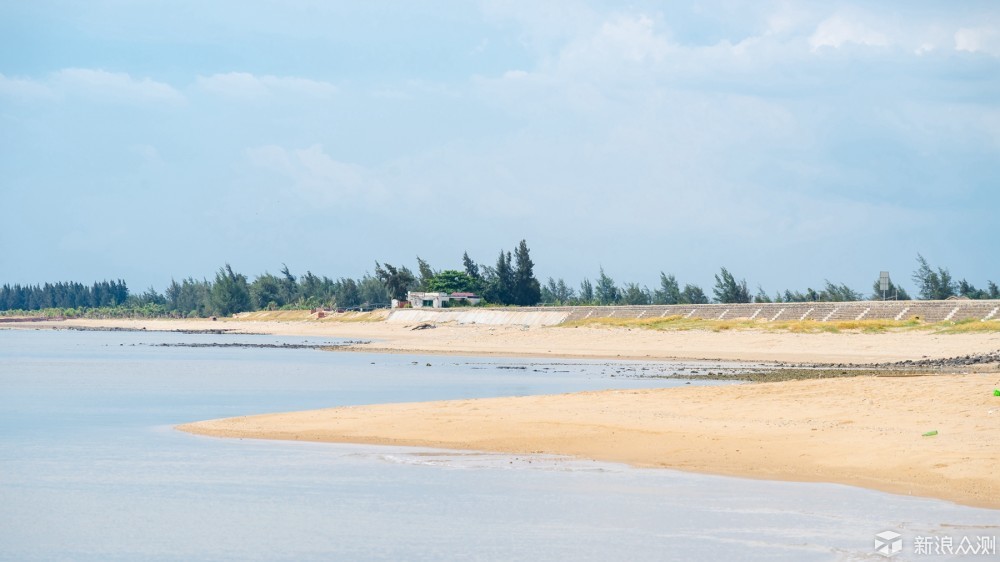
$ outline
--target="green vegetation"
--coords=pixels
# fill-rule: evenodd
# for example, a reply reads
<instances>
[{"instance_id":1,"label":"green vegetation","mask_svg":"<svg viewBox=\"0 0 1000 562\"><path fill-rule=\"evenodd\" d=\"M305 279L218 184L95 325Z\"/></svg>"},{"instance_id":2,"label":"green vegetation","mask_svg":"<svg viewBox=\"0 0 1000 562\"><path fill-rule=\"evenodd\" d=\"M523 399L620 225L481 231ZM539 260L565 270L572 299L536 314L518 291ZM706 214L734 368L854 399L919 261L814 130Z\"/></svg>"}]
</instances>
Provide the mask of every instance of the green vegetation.
<instances>
[{"instance_id":1,"label":"green vegetation","mask_svg":"<svg viewBox=\"0 0 1000 562\"><path fill-rule=\"evenodd\" d=\"M125 305L129 298L129 291L124 280L95 282L91 287L75 282L46 283L40 286L4 285L0 290L0 310L37 310L53 308L105 308Z\"/></svg>"},{"instance_id":2,"label":"green vegetation","mask_svg":"<svg viewBox=\"0 0 1000 562\"><path fill-rule=\"evenodd\" d=\"M472 293L482 297L487 302L494 305L534 306L541 300L541 287L533 272L534 267L526 241L522 240L513 252L500 250L495 267L479 265L464 252L462 258L463 270L451 269L440 271L433 269L426 260L417 257L419 277L417 278L405 267L397 268L389 264L376 264L376 276L395 299L405 300L407 291L454 293ZM450 306L465 306L469 304L453 301Z\"/></svg>"},{"instance_id":3,"label":"green vegetation","mask_svg":"<svg viewBox=\"0 0 1000 562\"><path fill-rule=\"evenodd\" d=\"M526 241L522 239L515 251L516 266L514 272L514 281L511 301L503 304L512 304L520 306L534 306L541 300L540 285L534 274L534 264L530 257Z\"/></svg>"},{"instance_id":4,"label":"green vegetation","mask_svg":"<svg viewBox=\"0 0 1000 562\"><path fill-rule=\"evenodd\" d=\"M482 279L479 266L469 257L467 252L463 252L463 264L466 275L467 275L476 282L476 286L477 290L481 289L481 285Z\"/></svg>"},{"instance_id":5,"label":"green vegetation","mask_svg":"<svg viewBox=\"0 0 1000 562\"><path fill-rule=\"evenodd\" d=\"M430 291L430 280L434 277L435 273L427 262L418 256L417 255L418 271L420 276L419 279L419 284L417 288L421 291Z\"/></svg>"},{"instance_id":6,"label":"green vegetation","mask_svg":"<svg viewBox=\"0 0 1000 562\"><path fill-rule=\"evenodd\" d=\"M686 284L684 289L681 294L680 303L683 304L705 304L709 303L709 299L705 294L700 287L690 284Z\"/></svg>"},{"instance_id":7,"label":"green vegetation","mask_svg":"<svg viewBox=\"0 0 1000 562\"><path fill-rule=\"evenodd\" d=\"M521 240L514 252L500 250L495 267L478 266L478 273L472 274L476 268L475 263L467 259L467 254L463 257L466 267L466 275L476 282L476 286L481 287L481 295L488 303L500 305L533 306L541 301L541 287L534 274L534 264L530 257L530 253L525 240Z\"/></svg>"},{"instance_id":8,"label":"green vegetation","mask_svg":"<svg viewBox=\"0 0 1000 562\"><path fill-rule=\"evenodd\" d=\"M29 286L7 284L0 287L0 314L72 316L138 316L205 317L251 311L299 310L326 307L369 309L388 305L392 299L405 300L408 291L475 293L484 299L484 303L496 306L571 305L631 305L704 304L711 301L700 286L686 282L682 287L675 276L661 271L659 286L653 290L637 283L627 282L620 285L600 266L596 281L584 278L576 290L562 279L549 278L543 286L537 279L527 243L522 239L513 251L500 250L494 266L478 265L466 252L462 255L461 268L434 270L427 261L417 256L417 275L405 266L375 262L375 273L356 278L318 276L309 271L297 278L284 263L278 276L265 272L251 280L227 264L217 271L214 279L172 279L162 295L152 288L137 294L131 293L123 280L98 282L88 285L72 281ZM863 300L864 296L847 285L825 280L822 289L785 290L770 297L761 287L751 296L747 282L723 266L715 277L712 300L719 303L778 302L834 302ZM985 289L979 289L964 279L956 281L947 268L932 267L920 253L912 277L921 299L941 299L955 296L973 299L1000 299L1000 289L994 281L987 281ZM823 331L844 329L877 330L905 328L897 325L863 323L855 328L835 322L812 326L805 322L779 329L780 323L770 325L778 329ZM934 327L941 331L954 332L993 331L991 322L979 324L954 324ZM674 330L696 325L700 329L732 329L741 327L726 320L711 326L698 319L687 323L674 322ZM905 289L890 282L887 297L902 300L911 298ZM876 279L870 299L879 301L883 296Z\"/></svg>"},{"instance_id":9,"label":"green vegetation","mask_svg":"<svg viewBox=\"0 0 1000 562\"><path fill-rule=\"evenodd\" d=\"M113 307L51 308L27 310L17 309L0 311L0 317L64 318L108 319L113 318L158 318L171 316L163 305L153 304L140 305L142 306L126 305L121 305Z\"/></svg>"},{"instance_id":10,"label":"green vegetation","mask_svg":"<svg viewBox=\"0 0 1000 562\"><path fill-rule=\"evenodd\" d=\"M911 298L907 291L890 280L888 284L888 288L885 292L885 298L892 300L899 300L903 301L907 300L911 300ZM871 296L871 300L883 300L883 294L880 286L880 282L877 278L873 284Z\"/></svg>"},{"instance_id":11,"label":"green vegetation","mask_svg":"<svg viewBox=\"0 0 1000 562\"><path fill-rule=\"evenodd\" d=\"M660 274L660 288L655 291L652 295L652 304L664 305L681 304L706 304L710 301L700 287L686 283L682 291L674 275L668 275L661 271Z\"/></svg>"},{"instance_id":12,"label":"green vegetation","mask_svg":"<svg viewBox=\"0 0 1000 562\"><path fill-rule=\"evenodd\" d=\"M732 274L725 267L721 267L720 274L715 275L716 284L713 291L717 302L722 303L748 303L752 301L745 279L737 282Z\"/></svg>"},{"instance_id":13,"label":"green vegetation","mask_svg":"<svg viewBox=\"0 0 1000 562\"><path fill-rule=\"evenodd\" d=\"M604 305L613 304L619 302L619 291L615 285L614 280L605 274L603 268L601 268L599 277L595 289L595 296L599 304Z\"/></svg>"},{"instance_id":14,"label":"green vegetation","mask_svg":"<svg viewBox=\"0 0 1000 562\"><path fill-rule=\"evenodd\" d=\"M453 270L444 270L434 275L428 282L428 290L434 292L441 292L448 293L463 292L476 293L478 290L478 282L474 279L464 272Z\"/></svg>"},{"instance_id":15,"label":"green vegetation","mask_svg":"<svg viewBox=\"0 0 1000 562\"><path fill-rule=\"evenodd\" d=\"M660 272L660 286L653 290L635 283L618 284L600 267L596 284L585 278L576 293L561 279L549 278L541 293L543 303L554 305L617 305L729 303L840 302L865 300L864 294L843 283L838 284L825 279L821 289L808 288L804 291L786 289L769 296L759 285L755 294L751 296L746 279L738 279L724 266L715 277L712 301L707 297L700 286L685 283L683 291L674 275ZM917 257L918 267L912 277L919 289L920 299L944 299L950 296L959 296L971 299L1000 299L1000 288L992 281L987 281L986 289L978 289L964 279L954 282L948 269L941 268L933 269L919 253ZM894 300L911 300L906 290L890 280L886 298ZM883 298L878 279L875 279L870 299L879 301Z\"/></svg>"},{"instance_id":16,"label":"green vegetation","mask_svg":"<svg viewBox=\"0 0 1000 562\"><path fill-rule=\"evenodd\" d=\"M864 296L860 293L853 290L845 284L838 285L826 280L824 288L818 291L809 288L804 292L786 290L776 295L773 301L759 299L755 302L843 302L864 300ZM898 300L908 300L906 293L901 289ZM879 284L877 279L875 283L876 290ZM881 294L876 298L881 299ZM887 293L891 296L895 293Z\"/></svg>"},{"instance_id":17,"label":"green vegetation","mask_svg":"<svg viewBox=\"0 0 1000 562\"><path fill-rule=\"evenodd\" d=\"M416 286L416 279L411 271L404 266L397 268L387 263L383 265L376 262L376 277L382 282L391 298L402 301L406 299L407 291Z\"/></svg>"},{"instance_id":18,"label":"green vegetation","mask_svg":"<svg viewBox=\"0 0 1000 562\"><path fill-rule=\"evenodd\" d=\"M221 315L227 316L233 313L250 310L250 290L245 275L234 273L230 265L226 264L217 274L211 295L211 300L215 310Z\"/></svg>"},{"instance_id":19,"label":"green vegetation","mask_svg":"<svg viewBox=\"0 0 1000 562\"><path fill-rule=\"evenodd\" d=\"M956 288L954 283L948 270L943 268L938 268L936 271L931 268L926 260L922 255L918 254L918 269L913 273L912 278L917 285L921 298L926 299L942 300L954 296L956 292Z\"/></svg>"},{"instance_id":20,"label":"green vegetation","mask_svg":"<svg viewBox=\"0 0 1000 562\"><path fill-rule=\"evenodd\" d=\"M917 255L918 269L912 274L912 279L917 286L921 299L941 300L956 296L964 297L970 299L1000 299L1000 289L994 281L987 281L987 286L985 290L977 288L964 279L955 282L948 269L939 267L935 271L921 254Z\"/></svg>"}]
</instances>

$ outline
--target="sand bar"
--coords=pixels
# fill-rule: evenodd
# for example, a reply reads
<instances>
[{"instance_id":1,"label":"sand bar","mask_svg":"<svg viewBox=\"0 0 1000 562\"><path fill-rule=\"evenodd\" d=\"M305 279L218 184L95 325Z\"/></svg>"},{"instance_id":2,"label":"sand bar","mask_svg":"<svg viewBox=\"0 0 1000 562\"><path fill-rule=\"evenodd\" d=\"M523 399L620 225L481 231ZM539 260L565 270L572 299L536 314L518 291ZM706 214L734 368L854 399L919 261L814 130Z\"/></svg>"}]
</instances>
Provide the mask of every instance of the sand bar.
<instances>
[{"instance_id":1,"label":"sand bar","mask_svg":"<svg viewBox=\"0 0 1000 562\"><path fill-rule=\"evenodd\" d=\"M985 374L908 377L871 377L646 390L618 390L545 396L363 406L233 418L178 426L183 431L211 436L418 446L517 453L550 453L650 467L661 467L754 478L842 483L902 494L941 498L972 506L1000 508L1000 401L992 392L1000 386L1000 373ZM922 437L929 430L939 431L935 437Z\"/></svg>"},{"instance_id":2,"label":"sand bar","mask_svg":"<svg viewBox=\"0 0 1000 562\"><path fill-rule=\"evenodd\" d=\"M521 453L544 452L634 464L757 478L846 483L898 493L947 499L969 505L1000 508L1000 398L991 395L1000 385L1000 366L978 365L975 374L893 378L852 378L638 391L610 391L551 396L369 406L218 420L180 426L184 431L217 436L425 446ZM78 320L5 327L17 329L46 329L70 327L163 330L228 330L236 332L372 340L349 348L355 351L663 360L668 359L719 359L757 361L858 363L949 357L1000 350L999 333L939 334L924 331L802 334L761 330L722 331L651 331L634 329L495 326L441 324L434 329L413 331L411 326L382 322L218 320ZM931 429L940 432L934 437L920 436Z\"/></svg>"}]
</instances>

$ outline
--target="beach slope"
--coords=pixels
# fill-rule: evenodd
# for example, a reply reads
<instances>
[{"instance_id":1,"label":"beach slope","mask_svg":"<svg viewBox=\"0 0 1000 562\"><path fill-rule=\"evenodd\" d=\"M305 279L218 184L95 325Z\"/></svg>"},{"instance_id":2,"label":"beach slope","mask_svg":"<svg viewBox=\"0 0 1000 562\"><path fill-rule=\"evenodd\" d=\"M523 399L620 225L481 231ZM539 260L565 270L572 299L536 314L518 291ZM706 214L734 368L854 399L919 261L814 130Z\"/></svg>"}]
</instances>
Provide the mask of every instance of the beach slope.
<instances>
[{"instance_id":1,"label":"beach slope","mask_svg":"<svg viewBox=\"0 0 1000 562\"><path fill-rule=\"evenodd\" d=\"M632 464L755 478L842 483L902 494L941 498L972 506L1000 508L1000 397L993 397L993 388L1000 388L1000 373L962 375L936 375L912 377L864 377L646 390L617 390L544 396L361 406L214 420L178 426L183 431L210 436L418 446L516 453L545 453Z\"/></svg>"}]
</instances>

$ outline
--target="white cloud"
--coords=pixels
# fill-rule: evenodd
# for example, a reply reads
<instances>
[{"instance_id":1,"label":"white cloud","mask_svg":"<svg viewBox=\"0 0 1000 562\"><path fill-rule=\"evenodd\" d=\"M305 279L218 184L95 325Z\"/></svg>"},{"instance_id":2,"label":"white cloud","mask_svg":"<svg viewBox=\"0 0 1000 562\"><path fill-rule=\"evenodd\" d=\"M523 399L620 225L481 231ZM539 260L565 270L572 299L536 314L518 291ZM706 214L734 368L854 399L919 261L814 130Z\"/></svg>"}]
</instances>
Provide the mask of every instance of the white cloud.
<instances>
[{"instance_id":1,"label":"white cloud","mask_svg":"<svg viewBox=\"0 0 1000 562\"><path fill-rule=\"evenodd\" d=\"M601 21L602 16L592 8L583 3L573 0L549 0L542 2L531 0L482 0L480 5L487 18L504 23L511 21L515 22L520 30L519 39L522 44L534 50L545 51L554 46L565 42L588 32Z\"/></svg>"},{"instance_id":2,"label":"white cloud","mask_svg":"<svg viewBox=\"0 0 1000 562\"><path fill-rule=\"evenodd\" d=\"M0 73L0 94L14 97L29 98L50 98L55 95L50 88L43 84L31 79L8 77Z\"/></svg>"},{"instance_id":3,"label":"white cloud","mask_svg":"<svg viewBox=\"0 0 1000 562\"><path fill-rule=\"evenodd\" d=\"M44 99L55 99L78 96L102 101L136 103L161 103L174 104L183 103L185 99L181 93L170 85L147 78L136 78L125 72L111 72L99 69L75 68L67 68L51 73L45 79L18 78L6 77L0 73L0 94L27 98Z\"/></svg>"},{"instance_id":4,"label":"white cloud","mask_svg":"<svg viewBox=\"0 0 1000 562\"><path fill-rule=\"evenodd\" d=\"M896 12L878 7L844 8L834 13L822 6L793 3L782 3L750 16L756 20L741 26L744 31L709 37L686 31L682 9L665 14L611 11L585 26L573 26L575 33L547 52L537 53L534 64L521 62L493 76L474 78L473 85L486 101L502 105L514 115L534 119L573 112L580 122L602 121L609 112L646 110L672 91L682 90L791 100L815 96L821 104L838 104L834 99L858 79L874 79L864 94L875 100L890 95L888 75L913 84L924 82L953 55L952 41L961 49L979 52L1000 52L1000 40L991 27L964 28L976 15L958 12L944 17L899 17ZM950 80L945 88L908 88L907 98L952 96L956 99L983 97L983 81ZM866 63L844 68L841 57L831 67L817 61L816 52L845 50L840 56Z\"/></svg>"},{"instance_id":5,"label":"white cloud","mask_svg":"<svg viewBox=\"0 0 1000 562\"><path fill-rule=\"evenodd\" d=\"M975 116L944 115L940 97L951 93L935 87L932 76L945 55L918 59L915 50L944 49L957 26L954 22L896 21L882 13L812 14L785 11L772 18L763 15L753 34L698 42L681 32L683 21L641 14L612 14L548 53L539 54L536 65L521 65L476 82L484 99L501 105L523 126L504 141L478 151L491 156L449 155L451 161L476 162L476 168L491 170L483 188L539 202L539 208L571 207L570 216L594 216L600 208L602 221L624 220L653 236L665 229L708 235L719 230L736 237L749 220L760 229L762 240L792 238L825 240L838 221L853 226L883 215L886 230L905 228L919 212L920 201L935 198L939 183L911 189L914 198L894 204L888 191L870 187L887 183L893 192L905 190L899 172L921 161L913 131L856 115L866 107L878 107L873 115L890 115L901 99L924 99L920 88L907 88L897 80L887 88L881 70L899 71L896 61L908 63L907 84L928 84L933 92L924 112L898 116L905 126L927 125L928 154L965 135ZM830 67L810 52L852 45L896 47L892 49L853 49L846 56L874 61L845 74L840 60ZM836 220L813 221L812 215L831 198L836 204ZM700 218L712 214L735 217L732 233L726 225L705 227ZM839 95L845 81L867 82L863 98ZM942 135L943 128L928 121L930 115L940 115L966 130ZM885 161L866 157L850 147L860 145L888 154ZM983 85L955 83L955 92L981 93ZM461 180L438 177L431 186L461 186ZM636 200L656 212L637 220ZM426 166L444 176L451 170L444 161ZM674 209L670 228L663 226L661 209ZM968 109L982 118L981 106ZM797 204L780 204L794 195ZM854 175L844 175L843 170L860 170Z\"/></svg>"},{"instance_id":6,"label":"white cloud","mask_svg":"<svg viewBox=\"0 0 1000 562\"><path fill-rule=\"evenodd\" d=\"M989 27L980 27L978 28L960 28L955 34L954 38L956 50L961 51L985 53L995 56L1000 56L1000 29Z\"/></svg>"},{"instance_id":7,"label":"white cloud","mask_svg":"<svg viewBox=\"0 0 1000 562\"><path fill-rule=\"evenodd\" d=\"M275 145L267 145L246 150L246 156L253 166L271 171L291 181L294 188L298 190L303 197L314 202L325 204L357 199L378 200L384 196L384 188L375 175L366 169L355 164L339 161L328 155L321 145L314 145L304 149L288 149Z\"/></svg>"},{"instance_id":8,"label":"white cloud","mask_svg":"<svg viewBox=\"0 0 1000 562\"><path fill-rule=\"evenodd\" d=\"M765 28L764 35L783 35L795 33L807 26L814 23L814 17L808 10L806 6L795 3L788 3L777 7L772 11L764 16Z\"/></svg>"},{"instance_id":9,"label":"white cloud","mask_svg":"<svg viewBox=\"0 0 1000 562\"><path fill-rule=\"evenodd\" d=\"M179 103L184 102L184 96L170 85L147 78L133 78L129 73L111 72L98 69L70 68L53 73L51 83L63 93L69 95L82 95L112 101Z\"/></svg>"},{"instance_id":10,"label":"white cloud","mask_svg":"<svg viewBox=\"0 0 1000 562\"><path fill-rule=\"evenodd\" d=\"M525 78L529 76L528 72L521 70L509 70L504 73L503 76L504 79L515 80Z\"/></svg>"},{"instance_id":11,"label":"white cloud","mask_svg":"<svg viewBox=\"0 0 1000 562\"><path fill-rule=\"evenodd\" d=\"M612 21L603 23L595 45L616 51L621 58L632 62L653 61L661 59L667 52L669 48L666 38L655 31L653 19L644 15L640 15L636 17L620 17Z\"/></svg>"},{"instance_id":12,"label":"white cloud","mask_svg":"<svg viewBox=\"0 0 1000 562\"><path fill-rule=\"evenodd\" d=\"M848 19L839 15L827 19L820 23L816 30L809 39L809 44L812 50L816 51L822 47L829 47L838 48L848 43L870 46L884 47L890 43L885 34L872 28L861 22Z\"/></svg>"},{"instance_id":13,"label":"white cloud","mask_svg":"<svg viewBox=\"0 0 1000 562\"><path fill-rule=\"evenodd\" d=\"M273 95L289 94L320 98L328 98L337 93L337 87L331 83L303 78L295 77L281 77L270 75L263 75L259 76L244 72L231 72L197 77L197 86L209 92L219 95L244 98L260 98Z\"/></svg>"},{"instance_id":14,"label":"white cloud","mask_svg":"<svg viewBox=\"0 0 1000 562\"><path fill-rule=\"evenodd\" d=\"M600 116L610 91L643 93L646 86L657 80L669 55L679 50L657 28L657 23L652 17L642 14L613 14L603 21L597 21L579 35L567 41L551 55L540 55L537 67L530 69L511 69L494 78L477 77L474 83L491 101L496 101L521 114L547 113L553 106L559 109L574 108L583 116Z\"/></svg>"},{"instance_id":15,"label":"white cloud","mask_svg":"<svg viewBox=\"0 0 1000 562\"><path fill-rule=\"evenodd\" d=\"M559 62L562 67L573 71L588 72L597 63L606 69L623 64L654 64L662 59L669 52L670 48L667 38L656 31L653 19L645 15L618 15L602 23L592 35L568 44L559 55Z\"/></svg>"}]
</instances>

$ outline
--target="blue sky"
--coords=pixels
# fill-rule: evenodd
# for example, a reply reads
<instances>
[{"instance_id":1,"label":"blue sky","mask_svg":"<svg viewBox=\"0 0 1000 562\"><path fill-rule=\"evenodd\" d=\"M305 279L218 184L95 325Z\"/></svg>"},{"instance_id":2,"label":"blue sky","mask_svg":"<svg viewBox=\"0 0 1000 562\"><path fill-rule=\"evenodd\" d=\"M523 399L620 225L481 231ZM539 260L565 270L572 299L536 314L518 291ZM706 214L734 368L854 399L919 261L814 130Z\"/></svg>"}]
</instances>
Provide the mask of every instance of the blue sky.
<instances>
[{"instance_id":1,"label":"blue sky","mask_svg":"<svg viewBox=\"0 0 1000 562\"><path fill-rule=\"evenodd\" d=\"M709 289L720 265L768 291L822 286L824 278L867 292L883 268L908 287L917 253L980 286L1000 278L1000 184L1000 6L993 2L560 2L217 2L96 0L84 2L42 1L0 3L0 283L124 278L133 289L164 288L172 277L210 277L225 261L250 276L288 264L292 272L357 277L381 261L414 267L417 254L437 268L458 268L463 250L482 263L526 237L540 277L595 278L600 267L617 280L654 285L661 270Z\"/></svg>"}]
</instances>

